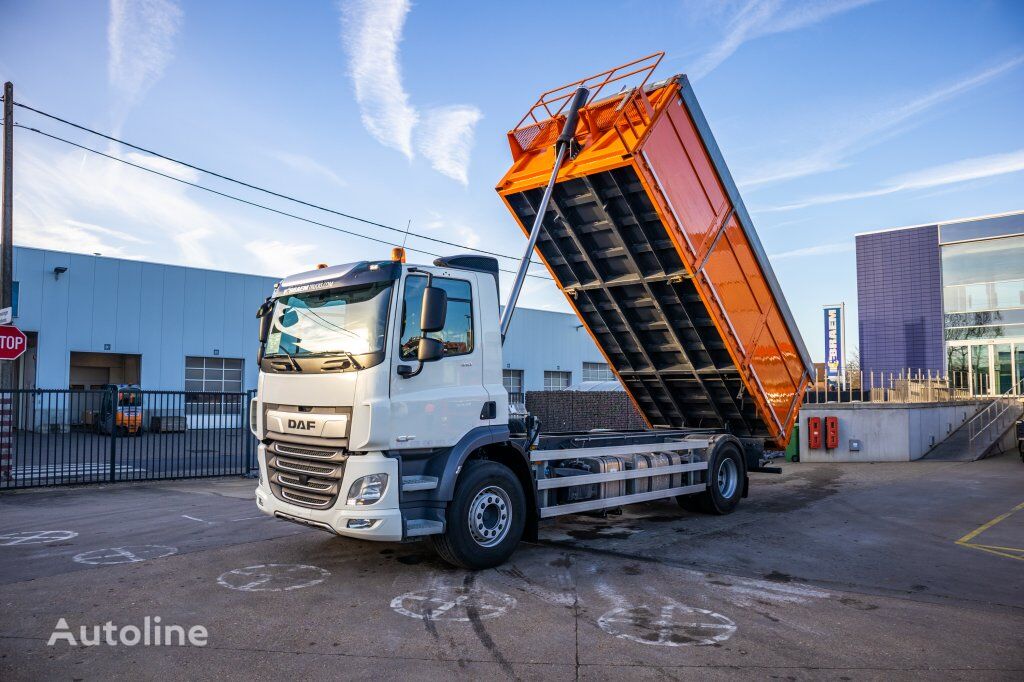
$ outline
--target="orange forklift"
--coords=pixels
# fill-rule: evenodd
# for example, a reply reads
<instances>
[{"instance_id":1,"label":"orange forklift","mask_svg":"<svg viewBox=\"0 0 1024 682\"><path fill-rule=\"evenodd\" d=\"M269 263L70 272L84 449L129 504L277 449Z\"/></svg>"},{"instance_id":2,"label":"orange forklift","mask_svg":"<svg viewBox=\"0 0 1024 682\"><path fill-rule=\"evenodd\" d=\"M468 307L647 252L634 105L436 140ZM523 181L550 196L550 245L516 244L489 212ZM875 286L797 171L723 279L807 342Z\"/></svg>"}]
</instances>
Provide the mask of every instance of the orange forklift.
<instances>
[{"instance_id":1,"label":"orange forklift","mask_svg":"<svg viewBox=\"0 0 1024 682\"><path fill-rule=\"evenodd\" d=\"M141 435L142 431L143 411L143 394L140 386L132 384L110 384L103 386L104 392L102 406L95 423L96 428L99 432L111 434L116 428L117 435ZM116 406L113 404L116 395Z\"/></svg>"}]
</instances>

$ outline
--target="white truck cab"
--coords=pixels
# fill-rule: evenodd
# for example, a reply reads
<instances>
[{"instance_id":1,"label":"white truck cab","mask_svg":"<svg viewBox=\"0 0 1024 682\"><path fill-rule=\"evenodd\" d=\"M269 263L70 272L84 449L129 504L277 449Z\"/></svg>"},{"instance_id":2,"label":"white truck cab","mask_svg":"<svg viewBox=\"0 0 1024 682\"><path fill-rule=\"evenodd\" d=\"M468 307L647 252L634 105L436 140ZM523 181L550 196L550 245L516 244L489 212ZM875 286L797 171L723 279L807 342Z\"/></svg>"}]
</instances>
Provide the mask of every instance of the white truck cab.
<instances>
[{"instance_id":1,"label":"white truck cab","mask_svg":"<svg viewBox=\"0 0 1024 682\"><path fill-rule=\"evenodd\" d=\"M432 266L410 266L398 260L347 264L300 273L281 280L261 310L261 345L258 391L251 408L251 428L260 441L258 505L266 513L347 536L389 541L442 532L457 473L467 456L491 445L499 459L520 458L516 470L529 482L527 459L510 441L507 391L503 388L496 261L485 257L458 256L435 261Z\"/></svg>"}]
</instances>

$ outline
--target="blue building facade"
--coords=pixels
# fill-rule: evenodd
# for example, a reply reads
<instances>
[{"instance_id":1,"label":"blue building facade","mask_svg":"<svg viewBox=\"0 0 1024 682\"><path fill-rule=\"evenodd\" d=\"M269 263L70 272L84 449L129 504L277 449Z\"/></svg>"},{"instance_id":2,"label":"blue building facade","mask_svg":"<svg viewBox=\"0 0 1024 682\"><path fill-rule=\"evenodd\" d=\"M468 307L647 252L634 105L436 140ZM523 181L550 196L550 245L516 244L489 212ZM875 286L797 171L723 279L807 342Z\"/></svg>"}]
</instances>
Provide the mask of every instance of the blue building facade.
<instances>
[{"instance_id":1,"label":"blue building facade","mask_svg":"<svg viewBox=\"0 0 1024 682\"><path fill-rule=\"evenodd\" d=\"M19 285L15 324L29 336L28 352L16 363L19 388L90 388L109 383L137 383L147 390L229 392L255 389L258 325L254 312L272 290L276 278L22 247L14 248L14 279ZM575 315L520 307L516 312L505 347L506 385L513 392L567 387L586 381L598 381L612 377L603 357Z\"/></svg>"},{"instance_id":2,"label":"blue building facade","mask_svg":"<svg viewBox=\"0 0 1024 682\"><path fill-rule=\"evenodd\" d=\"M859 348L861 369L868 371L898 372L909 368L942 372L944 364L941 264L937 224L856 235L856 256L859 323Z\"/></svg>"},{"instance_id":3,"label":"blue building facade","mask_svg":"<svg viewBox=\"0 0 1024 682\"><path fill-rule=\"evenodd\" d=\"M864 234L856 236L861 368L867 371L917 371L948 372L960 386L977 395L1024 394L1024 211Z\"/></svg>"}]
</instances>

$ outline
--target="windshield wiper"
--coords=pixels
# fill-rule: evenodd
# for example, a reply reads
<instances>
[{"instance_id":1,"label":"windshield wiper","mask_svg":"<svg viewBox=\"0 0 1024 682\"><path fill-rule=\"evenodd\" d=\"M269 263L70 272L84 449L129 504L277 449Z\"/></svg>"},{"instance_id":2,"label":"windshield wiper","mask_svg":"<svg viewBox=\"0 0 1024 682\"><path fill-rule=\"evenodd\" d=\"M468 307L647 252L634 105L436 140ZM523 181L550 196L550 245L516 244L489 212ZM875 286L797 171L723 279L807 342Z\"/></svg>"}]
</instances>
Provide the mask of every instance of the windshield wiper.
<instances>
[{"instance_id":1,"label":"windshield wiper","mask_svg":"<svg viewBox=\"0 0 1024 682\"><path fill-rule=\"evenodd\" d=\"M325 357L337 355L340 355L344 357L348 360L359 370L364 368L359 362L354 354L349 351L343 350L333 350L307 354L307 357Z\"/></svg>"},{"instance_id":2,"label":"windshield wiper","mask_svg":"<svg viewBox=\"0 0 1024 682\"><path fill-rule=\"evenodd\" d=\"M278 349L280 353L287 357L292 367L295 371L300 373L303 372L301 366L293 356L289 353L282 347L279 347Z\"/></svg>"}]
</instances>

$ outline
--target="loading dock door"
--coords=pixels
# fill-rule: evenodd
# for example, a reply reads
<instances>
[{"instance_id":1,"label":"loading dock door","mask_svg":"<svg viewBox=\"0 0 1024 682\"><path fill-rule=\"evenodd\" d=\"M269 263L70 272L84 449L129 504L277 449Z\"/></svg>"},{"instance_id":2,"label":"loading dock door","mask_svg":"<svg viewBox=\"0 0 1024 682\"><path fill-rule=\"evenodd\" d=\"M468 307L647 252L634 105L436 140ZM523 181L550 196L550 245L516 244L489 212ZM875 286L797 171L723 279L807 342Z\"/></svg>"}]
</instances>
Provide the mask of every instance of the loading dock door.
<instances>
[{"instance_id":1,"label":"loading dock door","mask_svg":"<svg viewBox=\"0 0 1024 682\"><path fill-rule=\"evenodd\" d=\"M96 391L106 384L140 384L141 355L128 354L81 352L70 352L69 389L83 392L71 394L70 421L73 425L83 424L92 425L91 415L99 412L102 402L102 394Z\"/></svg>"}]
</instances>

